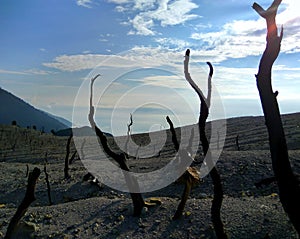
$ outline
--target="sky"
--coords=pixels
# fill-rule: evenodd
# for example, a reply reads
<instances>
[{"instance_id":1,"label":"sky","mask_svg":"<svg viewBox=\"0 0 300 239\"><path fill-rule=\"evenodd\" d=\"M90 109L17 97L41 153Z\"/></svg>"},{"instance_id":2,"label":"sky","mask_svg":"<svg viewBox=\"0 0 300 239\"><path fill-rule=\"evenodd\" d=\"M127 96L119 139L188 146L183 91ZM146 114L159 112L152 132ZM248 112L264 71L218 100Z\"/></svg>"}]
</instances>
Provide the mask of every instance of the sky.
<instances>
[{"instance_id":1,"label":"sky","mask_svg":"<svg viewBox=\"0 0 300 239\"><path fill-rule=\"evenodd\" d=\"M129 115L133 114L133 132L147 132L168 127L164 116L169 115L173 118L175 126L179 126L196 123L199 113L199 101L196 94L184 78L183 67L184 54L187 48L191 49L190 66L190 73L201 89L206 93L208 68L205 62L210 61L214 66L212 106L209 120L241 116L258 115L262 114L255 78L261 54L265 48L266 24L251 7L254 1L222 0L209 1L183 0L33 0L24 1L9 0L0 0L0 7L0 87L11 92L36 107L67 119L77 126L88 125L87 117L90 79L97 74L102 74L96 81L94 92L94 102L96 106L96 121L101 128L116 135L126 134ZM300 4L298 0L283 0L279 8L276 25L284 27L284 36L280 54L273 68L273 89L279 91L278 99L281 113L299 112L300 62ZM271 1L262 0L257 2L265 8L270 5Z\"/></svg>"}]
</instances>

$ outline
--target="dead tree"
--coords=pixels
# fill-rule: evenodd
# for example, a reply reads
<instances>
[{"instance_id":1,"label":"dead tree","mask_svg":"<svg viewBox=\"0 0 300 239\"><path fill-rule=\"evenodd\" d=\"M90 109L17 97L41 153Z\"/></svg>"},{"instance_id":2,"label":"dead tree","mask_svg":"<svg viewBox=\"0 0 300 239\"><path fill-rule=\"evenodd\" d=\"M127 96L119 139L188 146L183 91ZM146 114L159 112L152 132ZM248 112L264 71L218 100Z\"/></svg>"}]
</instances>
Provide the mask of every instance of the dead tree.
<instances>
[{"instance_id":1,"label":"dead tree","mask_svg":"<svg viewBox=\"0 0 300 239\"><path fill-rule=\"evenodd\" d=\"M237 150L240 151L239 139L239 135L237 135L235 139L236 145Z\"/></svg>"},{"instance_id":2,"label":"dead tree","mask_svg":"<svg viewBox=\"0 0 300 239\"><path fill-rule=\"evenodd\" d=\"M80 148L80 154L79 155L80 159L84 160L85 158L84 149L83 151L86 142L86 138L84 138Z\"/></svg>"},{"instance_id":3,"label":"dead tree","mask_svg":"<svg viewBox=\"0 0 300 239\"><path fill-rule=\"evenodd\" d=\"M27 178L29 173L29 166L30 165L26 164L26 173L25 177Z\"/></svg>"},{"instance_id":4,"label":"dead tree","mask_svg":"<svg viewBox=\"0 0 300 239\"><path fill-rule=\"evenodd\" d=\"M49 179L49 175L47 171L46 165L48 164L45 162L44 167L45 179L47 187L47 193L50 207L53 203L52 202L51 195L51 191Z\"/></svg>"},{"instance_id":5,"label":"dead tree","mask_svg":"<svg viewBox=\"0 0 300 239\"><path fill-rule=\"evenodd\" d=\"M190 51L188 48L185 55L184 66L184 71L186 79L195 91L199 97L201 103L200 106L200 114L198 124L199 128L200 140L203 148L204 156L208 156L207 159L207 163L210 169L210 175L212 179L214 188L214 196L212 201L211 214L212 223L213 223L216 234L218 238L228 238L224 230L223 224L220 213L221 208L223 199L223 192L221 180L220 176L215 166L214 166L210 156L209 145L206 135L205 129L206 125L206 121L208 117L211 100L211 81L213 73L213 68L210 62L207 63L210 69L208 79L208 90L207 97L205 97L200 89L191 77L188 68Z\"/></svg>"},{"instance_id":6,"label":"dead tree","mask_svg":"<svg viewBox=\"0 0 300 239\"><path fill-rule=\"evenodd\" d=\"M110 157L114 159L119 165L122 170L126 171L130 171L128 166L126 162L126 158L125 153L122 153L118 154L112 151L108 145L106 136L104 134L99 127L97 127L96 123L94 120L94 107L92 102L93 96L93 85L94 81L101 75L97 75L91 80L90 91L90 111L88 117L90 124L92 128L95 132L105 153ZM144 206L146 206L143 199L142 195L139 193L130 193L133 202L134 210L134 216L139 216L141 213ZM130 192L131 187L132 188L137 188L138 184L137 180L133 177L128 175L125 175L125 179Z\"/></svg>"},{"instance_id":7,"label":"dead tree","mask_svg":"<svg viewBox=\"0 0 300 239\"><path fill-rule=\"evenodd\" d=\"M38 178L39 177L41 173L40 169L36 168L34 168L32 172L29 173L27 188L24 199L23 200L19 206L15 214L12 218L8 226L5 238L6 239L14 238L14 234L17 232L18 228L19 222L26 212L31 203L36 199L34 193L35 195L35 189Z\"/></svg>"},{"instance_id":8,"label":"dead tree","mask_svg":"<svg viewBox=\"0 0 300 239\"><path fill-rule=\"evenodd\" d=\"M182 215L191 190L194 185L200 182L200 176L198 171L193 167L188 167L186 171L184 173L178 180L180 182L184 183L185 187L182 196L181 195L181 200L173 217L173 221L179 219ZM187 150L191 149L192 142L193 136L193 131L187 148L188 149L180 149L180 145L179 145L173 123L169 117L167 115L166 119L170 127L170 129L172 137L172 141L176 151L179 153L179 157L182 159L185 157L190 157L189 155L189 151Z\"/></svg>"},{"instance_id":9,"label":"dead tree","mask_svg":"<svg viewBox=\"0 0 300 239\"><path fill-rule=\"evenodd\" d=\"M130 114L130 121L127 125L127 136L125 144L125 152L127 155L128 158L128 145L131 133L131 126L133 125L133 121L132 114Z\"/></svg>"},{"instance_id":10,"label":"dead tree","mask_svg":"<svg viewBox=\"0 0 300 239\"><path fill-rule=\"evenodd\" d=\"M69 162L70 146L71 140L73 136L72 133L68 138L66 148L65 164L64 171L64 177L65 179L69 179L70 178L69 171Z\"/></svg>"},{"instance_id":11,"label":"dead tree","mask_svg":"<svg viewBox=\"0 0 300 239\"><path fill-rule=\"evenodd\" d=\"M280 199L284 209L298 233L300 236L300 189L298 181L293 172L290 164L286 140L277 99L278 92L273 92L271 76L272 68L273 64L279 55L281 43L283 35L283 29L282 27L279 37L275 19L276 17L278 8L282 0L274 0L270 7L266 10L256 3L253 4L253 9L262 17L266 20L267 28L266 47L260 61L258 72L256 75L257 86L259 93L269 138L269 142L273 169L278 186Z\"/></svg>"}]
</instances>

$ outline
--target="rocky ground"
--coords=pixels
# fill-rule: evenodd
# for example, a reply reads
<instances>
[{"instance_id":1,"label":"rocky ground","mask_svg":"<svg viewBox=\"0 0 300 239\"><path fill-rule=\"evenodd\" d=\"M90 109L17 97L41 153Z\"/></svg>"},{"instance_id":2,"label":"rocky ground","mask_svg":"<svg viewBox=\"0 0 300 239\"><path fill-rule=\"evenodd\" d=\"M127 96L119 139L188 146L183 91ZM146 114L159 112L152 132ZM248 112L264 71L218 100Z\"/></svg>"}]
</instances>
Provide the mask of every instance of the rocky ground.
<instances>
[{"instance_id":1,"label":"rocky ground","mask_svg":"<svg viewBox=\"0 0 300 239\"><path fill-rule=\"evenodd\" d=\"M102 184L95 184L90 181L82 181L87 171L79 159L70 165L70 179L64 179L64 160L66 148L67 137L59 137L40 133L35 131L8 126L1 126L0 131L0 144L1 148L0 159L0 238L4 237L9 222L23 198L26 190L27 179L26 175L27 164L30 172L36 166L42 170L36 189L36 199L22 220L22 237L31 232L34 238L139 238L147 239L154 238L216 238L210 218L210 211L212 196L212 185L209 176L205 177L201 184L194 187L187 203L183 217L176 221L172 220L181 196L183 185L173 183L167 187L154 192L143 194L144 198L158 197L163 204L147 209L145 208L140 218L132 216L132 205L129 193L119 192ZM257 189L254 184L260 180L272 176L272 169L269 151L267 147L267 138L263 129L262 118L240 119L234 120L228 120L228 130L225 147L217 164L223 183L225 195L221 213L225 228L229 238L297 238L297 235L282 208L278 195L277 187L275 183ZM300 172L299 114L284 117L288 141L290 158L295 172ZM163 152L161 156L146 160L132 160L128 162L133 171L150 171L157 167L161 167L166 163L168 154ZM50 180L52 205L49 205L45 176L43 170L45 161ZM240 150L237 150L234 140L237 134L240 139ZM172 145L169 141L169 151L165 152L171 152ZM75 150L72 144L71 153ZM247 125L247 130L243 125Z\"/></svg>"}]
</instances>

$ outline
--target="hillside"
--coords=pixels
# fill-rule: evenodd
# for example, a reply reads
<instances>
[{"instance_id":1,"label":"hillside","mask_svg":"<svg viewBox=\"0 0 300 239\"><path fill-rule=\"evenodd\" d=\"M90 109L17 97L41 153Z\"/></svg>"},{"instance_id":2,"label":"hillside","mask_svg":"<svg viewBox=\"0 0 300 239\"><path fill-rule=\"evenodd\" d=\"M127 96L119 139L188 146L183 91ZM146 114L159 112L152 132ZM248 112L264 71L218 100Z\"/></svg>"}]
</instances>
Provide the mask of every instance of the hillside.
<instances>
[{"instance_id":1,"label":"hillside","mask_svg":"<svg viewBox=\"0 0 300 239\"><path fill-rule=\"evenodd\" d=\"M30 126L28 127L36 126L37 130L42 130L42 129L46 132L50 132L52 129L56 131L62 129L69 127L60 121L51 116L47 113L35 108L21 99L12 94L5 90L0 88L0 124L6 124L8 125L12 123L12 121L16 121L19 126L24 127Z\"/></svg>"},{"instance_id":2,"label":"hillside","mask_svg":"<svg viewBox=\"0 0 300 239\"><path fill-rule=\"evenodd\" d=\"M26 164L31 171L35 166L42 170L47 160L47 171L49 175L53 205L49 205L45 180L45 175L42 171L36 190L36 200L29 209L23 220L34 227L35 238L100 238L104 239L125 238L141 238L145 239L160 238L215 238L214 232L210 218L210 209L213 192L211 180L208 176L204 178L202 183L194 187L187 203L183 218L177 221L171 219L176 209L184 186L174 183L160 190L143 194L143 198L158 197L162 200L162 205L144 211L140 219L132 216L132 206L129 194L117 191L102 184L97 185L89 181L82 181L87 170L78 158L70 166L70 179L64 180L64 162L66 151L67 137L60 137L12 126L0 126L0 166L2 170L0 177L0 237L4 235L9 221L25 194L27 180L26 175ZM222 216L226 230L230 238L298 238L296 233L282 208L278 195L278 190L275 183L259 188L255 188L255 183L262 179L273 176L270 154L268 147L268 140L263 117L242 117L227 119L227 133L224 149L217 163L217 167L220 173L224 189L224 199L222 209ZM295 172L300 173L300 113L282 115L289 150L290 160ZM167 140L160 154L149 158L129 159L128 163L131 170L135 172L149 172L161 168L171 160L175 153L168 129ZM133 135L135 143L145 145L149 140L148 134ZM108 137L108 142L116 152L119 148L112 142L112 138ZM239 134L239 151L236 145L236 138ZM71 149L71 154L76 150L72 142ZM203 158L200 151L199 159ZM176 133L180 133L179 127Z\"/></svg>"}]
</instances>

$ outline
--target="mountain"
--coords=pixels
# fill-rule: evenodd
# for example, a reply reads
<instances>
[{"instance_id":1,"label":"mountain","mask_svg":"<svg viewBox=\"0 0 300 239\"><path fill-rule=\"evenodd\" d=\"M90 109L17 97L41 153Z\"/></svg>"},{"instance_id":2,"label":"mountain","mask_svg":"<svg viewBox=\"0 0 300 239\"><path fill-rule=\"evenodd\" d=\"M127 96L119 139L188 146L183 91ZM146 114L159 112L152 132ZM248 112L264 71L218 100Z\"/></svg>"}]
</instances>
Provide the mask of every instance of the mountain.
<instances>
[{"instance_id":1,"label":"mountain","mask_svg":"<svg viewBox=\"0 0 300 239\"><path fill-rule=\"evenodd\" d=\"M88 126L83 126L85 127L77 128L69 128L57 131L55 133L56 136L70 136L72 134L78 136L94 136L95 134L95 133L92 129L92 128ZM112 134L104 132L104 136L105 135L108 137L113 137Z\"/></svg>"},{"instance_id":2,"label":"mountain","mask_svg":"<svg viewBox=\"0 0 300 239\"><path fill-rule=\"evenodd\" d=\"M54 115L47 112L44 112L47 114L51 117L57 120L68 127L72 127L72 122L69 121L59 116Z\"/></svg>"},{"instance_id":3,"label":"mountain","mask_svg":"<svg viewBox=\"0 0 300 239\"><path fill-rule=\"evenodd\" d=\"M49 132L52 130L56 131L67 128L69 126L61 122L63 119L59 120L47 113L41 110L35 108L21 99L17 97L11 93L1 88L0 89L0 124L11 124L14 120L20 127L25 127L29 126L30 127L35 126L39 130L44 130L45 132Z\"/></svg>"}]
</instances>

